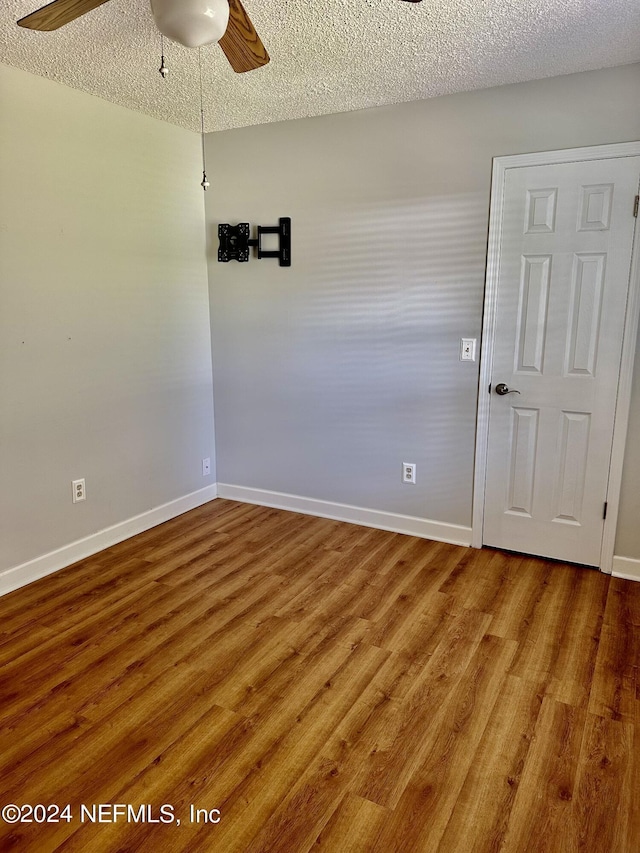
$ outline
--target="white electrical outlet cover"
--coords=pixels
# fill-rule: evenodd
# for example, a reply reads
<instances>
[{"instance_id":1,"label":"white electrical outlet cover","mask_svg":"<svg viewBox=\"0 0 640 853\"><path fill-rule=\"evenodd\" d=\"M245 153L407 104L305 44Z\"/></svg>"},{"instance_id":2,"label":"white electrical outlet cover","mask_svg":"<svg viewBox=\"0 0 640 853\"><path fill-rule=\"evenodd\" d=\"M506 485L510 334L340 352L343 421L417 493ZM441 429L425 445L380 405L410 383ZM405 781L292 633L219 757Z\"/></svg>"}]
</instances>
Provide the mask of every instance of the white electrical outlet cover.
<instances>
[{"instance_id":1,"label":"white electrical outlet cover","mask_svg":"<svg viewBox=\"0 0 640 853\"><path fill-rule=\"evenodd\" d=\"M86 499L86 489L85 482L84 478L72 481L72 499L73 503L77 503Z\"/></svg>"},{"instance_id":2,"label":"white electrical outlet cover","mask_svg":"<svg viewBox=\"0 0 640 853\"><path fill-rule=\"evenodd\" d=\"M403 483L416 484L416 465L413 463L403 463L403 470L402 479Z\"/></svg>"}]
</instances>

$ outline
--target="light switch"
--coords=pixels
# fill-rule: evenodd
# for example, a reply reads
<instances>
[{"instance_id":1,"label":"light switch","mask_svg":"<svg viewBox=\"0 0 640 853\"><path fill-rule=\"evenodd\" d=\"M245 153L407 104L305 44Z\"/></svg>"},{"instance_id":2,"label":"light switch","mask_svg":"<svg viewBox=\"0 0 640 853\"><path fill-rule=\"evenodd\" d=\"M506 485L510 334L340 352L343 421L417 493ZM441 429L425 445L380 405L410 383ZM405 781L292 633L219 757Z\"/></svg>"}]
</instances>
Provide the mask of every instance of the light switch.
<instances>
[{"instance_id":1,"label":"light switch","mask_svg":"<svg viewBox=\"0 0 640 853\"><path fill-rule=\"evenodd\" d=\"M476 361L476 338L461 338L460 347L460 361Z\"/></svg>"}]
</instances>

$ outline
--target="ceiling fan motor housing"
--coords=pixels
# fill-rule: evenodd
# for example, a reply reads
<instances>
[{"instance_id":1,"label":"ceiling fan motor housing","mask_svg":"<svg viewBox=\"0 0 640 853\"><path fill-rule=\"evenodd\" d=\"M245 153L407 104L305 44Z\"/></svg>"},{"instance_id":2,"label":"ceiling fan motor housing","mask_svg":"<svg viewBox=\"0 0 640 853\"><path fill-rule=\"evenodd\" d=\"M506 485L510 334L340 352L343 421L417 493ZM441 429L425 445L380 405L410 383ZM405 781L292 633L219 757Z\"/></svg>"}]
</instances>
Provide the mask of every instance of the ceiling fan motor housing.
<instances>
[{"instance_id":1,"label":"ceiling fan motor housing","mask_svg":"<svg viewBox=\"0 0 640 853\"><path fill-rule=\"evenodd\" d=\"M153 17L160 32L172 40L190 48L197 47L217 42L224 34L227 28L229 17L229 6L227 0L150 0Z\"/></svg>"}]
</instances>

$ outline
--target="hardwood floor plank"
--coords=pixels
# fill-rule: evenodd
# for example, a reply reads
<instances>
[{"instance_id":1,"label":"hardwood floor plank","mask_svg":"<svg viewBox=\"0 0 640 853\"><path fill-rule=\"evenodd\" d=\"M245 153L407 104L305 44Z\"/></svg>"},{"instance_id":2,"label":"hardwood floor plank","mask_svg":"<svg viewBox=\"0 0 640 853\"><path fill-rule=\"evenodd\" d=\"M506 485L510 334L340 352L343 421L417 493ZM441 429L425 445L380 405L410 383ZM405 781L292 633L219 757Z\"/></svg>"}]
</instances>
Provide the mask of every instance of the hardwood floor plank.
<instances>
[{"instance_id":1,"label":"hardwood floor plank","mask_svg":"<svg viewBox=\"0 0 640 853\"><path fill-rule=\"evenodd\" d=\"M399 699L409 690L415 679L435 650L442 637L443 632L454 618L458 618L462 615L452 610L450 597L440 592L432 592L428 594L427 605L422 613L415 615L410 625L405 624L403 630L390 635L385 631L381 632L378 625L369 625L365 638L367 642L380 645L396 653L394 657L406 671L406 679L395 681L393 691Z\"/></svg>"},{"instance_id":2,"label":"hardwood floor plank","mask_svg":"<svg viewBox=\"0 0 640 853\"><path fill-rule=\"evenodd\" d=\"M199 651L206 656L211 645L221 634L226 634L224 648L232 641L238 650L246 640L247 630L236 624L236 632L226 630L251 604L251 597L259 602L266 592L262 579L258 579L252 594L250 586L217 605L207 606L206 600L199 599L197 608L189 599L166 618L146 625L142 619L129 620L127 628L133 625L138 633L138 640L132 641L136 634L114 632L114 643L106 653L99 639L87 650L91 657L77 670L78 678L63 677L72 673L76 660L60 668L61 675L52 674L48 693L46 681L39 688L36 682L30 690L28 676L23 690L9 707L14 711L3 722L0 731L0 767L15 764L26 749L30 754L38 743L47 742L47 728L41 724L49 715L55 722L56 730L73 739L79 726L88 719L98 720L153 682L163 677L168 659L173 661L173 674L177 667L192 661ZM69 721L68 708L70 704L76 711ZM19 740L14 736L19 727L24 737ZM34 687L38 691L36 700L31 698ZM24 716L27 707L31 712Z\"/></svg>"},{"instance_id":3,"label":"hardwood floor plank","mask_svg":"<svg viewBox=\"0 0 640 853\"><path fill-rule=\"evenodd\" d=\"M296 732L311 709L317 715L314 703L323 702L328 690L336 690L336 674L348 684L350 679L341 675L355 649L325 641L312 651L306 661L298 661L298 670L281 695L261 696L260 704L250 709L253 713L249 717L244 709L238 725L230 734L233 739L230 746L217 748L215 754L215 766L197 779L182 776L176 778L170 801L177 804L183 812L196 795L201 803L216 803L225 797L219 792L232 791L269 761L275 749L281 748L280 743L285 733L297 740L306 734ZM371 650L365 654L381 655L380 650ZM188 849L194 849L192 837ZM163 834L159 828L158 839Z\"/></svg>"},{"instance_id":4,"label":"hardwood floor plank","mask_svg":"<svg viewBox=\"0 0 640 853\"><path fill-rule=\"evenodd\" d=\"M387 653L379 649L360 645L353 650L343 665L300 712L295 720L295 726L264 758L223 804L228 817L220 837L220 843L230 843L231 849L246 850L248 843L265 825L280 803L285 801L301 773L320 751L328 735L349 709L387 657ZM253 801L260 804L259 808L246 808Z\"/></svg>"},{"instance_id":5,"label":"hardwood floor plank","mask_svg":"<svg viewBox=\"0 0 640 853\"><path fill-rule=\"evenodd\" d=\"M246 853L260 853L266 849L275 853L288 853L292 850L305 850L317 837L329 820L345 793L351 777L343 772L338 763L321 758L312 764L311 768L303 773L299 781L293 786L292 790L285 793L279 806L265 824L244 849ZM304 825L295 819L301 814L305 815Z\"/></svg>"},{"instance_id":6,"label":"hardwood floor plank","mask_svg":"<svg viewBox=\"0 0 640 853\"><path fill-rule=\"evenodd\" d=\"M580 758L575 797L573 801L571 827L575 842L574 848L581 853L623 853L638 845L637 829L638 821L632 822L633 809L632 796L634 782L633 753L634 728L630 723L619 722L588 714Z\"/></svg>"},{"instance_id":7,"label":"hardwood floor plank","mask_svg":"<svg viewBox=\"0 0 640 853\"><path fill-rule=\"evenodd\" d=\"M552 563L537 559L522 559L517 556L515 570L509 573L513 582L509 595L502 602L494 601L493 608L494 617L490 629L492 634L506 638L522 641L528 628L539 606L540 600L548 584L555 567Z\"/></svg>"},{"instance_id":8,"label":"hardwood floor plank","mask_svg":"<svg viewBox=\"0 0 640 853\"><path fill-rule=\"evenodd\" d=\"M0 634L0 667L36 649L43 643L55 637L56 631L45 626L33 626L29 624L20 629L16 628L9 634Z\"/></svg>"},{"instance_id":9,"label":"hardwood floor plank","mask_svg":"<svg viewBox=\"0 0 640 853\"><path fill-rule=\"evenodd\" d=\"M385 648L401 645L410 629L426 610L427 614L431 609L432 598L443 595L437 590L445 569L434 570L430 564L430 554L426 554L418 561L419 571L415 573L409 572L403 585L397 590L397 594L386 596L389 600L383 603L372 614L372 620L376 625L367 641Z\"/></svg>"},{"instance_id":10,"label":"hardwood floor plank","mask_svg":"<svg viewBox=\"0 0 640 853\"><path fill-rule=\"evenodd\" d=\"M577 570L558 563L546 574L538 595L532 603L527 618L522 621L517 639L519 646L511 671L516 676L537 679L546 675L550 676L561 650L561 640L566 624L567 616L571 612L572 594Z\"/></svg>"},{"instance_id":11,"label":"hardwood floor plank","mask_svg":"<svg viewBox=\"0 0 640 853\"><path fill-rule=\"evenodd\" d=\"M575 848L572 820L572 804L577 792L577 777L582 740L586 721L586 711L560 702L547 696L543 701L510 816L502 850L506 853L521 853L535 839L537 853L564 853Z\"/></svg>"},{"instance_id":12,"label":"hardwood floor plank","mask_svg":"<svg viewBox=\"0 0 640 853\"><path fill-rule=\"evenodd\" d=\"M32 688L37 689L38 695L54 690L66 681L71 674L103 666L103 671L121 664L124 669L138 659L147 647L155 650L176 633L187 638L197 637L197 626L209 634L246 609L247 605L264 598L269 589L279 586L279 578L257 575L247 583L242 576L227 580L227 584L220 585L208 601L187 585L181 595L169 589L152 589L147 596L137 601L137 609L129 608L123 620L109 624L107 619L92 625L90 630L83 624L48 641L31 655L25 655L4 667L0 679L0 698L4 707L8 707L8 695L20 694L12 706L13 713L22 712L29 704ZM131 643L137 637L137 647Z\"/></svg>"},{"instance_id":13,"label":"hardwood floor plank","mask_svg":"<svg viewBox=\"0 0 640 853\"><path fill-rule=\"evenodd\" d=\"M607 600L608 586L606 576L596 571L573 572L574 578L570 599L571 605L565 616L565 625L559 643L559 652L550 671L551 678L547 686L547 693L568 704L586 708L589 702L603 623L603 616Z\"/></svg>"},{"instance_id":14,"label":"hardwood floor plank","mask_svg":"<svg viewBox=\"0 0 640 853\"><path fill-rule=\"evenodd\" d=\"M255 732L247 745L246 762L241 766L236 762L219 767L217 773L198 790L200 802L218 803L225 818L216 829L215 838L218 845L230 853L244 853L251 841L260 831L317 754L328 733L363 689L387 655L383 651L372 647L360 646L350 652L331 676L303 706L301 697L290 695L287 700L298 712L285 729L282 725L282 716L268 709L268 719ZM176 851L200 849L210 831L205 827L191 827L186 840L176 847ZM278 738L268 737L270 726L279 732Z\"/></svg>"},{"instance_id":15,"label":"hardwood floor plank","mask_svg":"<svg viewBox=\"0 0 640 853\"><path fill-rule=\"evenodd\" d=\"M629 811L626 815L621 807L618 813L619 819L627 823L627 836L630 847L637 846L636 842L640 835L640 725L634 725L633 750L630 760L632 766L631 771L631 778L630 807ZM621 781L615 795L619 802L624 803L628 795Z\"/></svg>"},{"instance_id":16,"label":"hardwood floor plank","mask_svg":"<svg viewBox=\"0 0 640 853\"><path fill-rule=\"evenodd\" d=\"M51 745L40 752L49 752L49 761L38 761L36 772L25 763L13 769L2 778L2 791L9 791L18 802L47 802L52 790L56 790L57 802L71 803L76 812L82 801L90 803L108 803L131 775L138 773L179 737L181 732L195 723L212 704L207 694L191 695L184 688L189 681L189 673L185 671L183 682L159 684L157 690L139 694L134 700L122 706L101 726L86 729L72 748L61 754ZM38 840L48 844L48 839L64 837L69 829L65 824L48 824L38 829ZM0 824L0 850L7 839ZM83 801L77 798L78 785L83 793Z\"/></svg>"},{"instance_id":17,"label":"hardwood floor plank","mask_svg":"<svg viewBox=\"0 0 640 853\"><path fill-rule=\"evenodd\" d=\"M287 708L287 700L295 689L297 694L308 684L316 684L316 691L320 685L315 681L325 673L327 679L331 673L325 670L326 661L331 661L335 655L341 662L359 644L358 637L363 634L362 622L356 617L343 617L325 625L300 642L290 646L289 654L277 663L266 682L258 681L259 689L247 689L242 697L233 705L233 709L250 719L258 718L265 713L267 708L280 707L283 714Z\"/></svg>"},{"instance_id":18,"label":"hardwood floor plank","mask_svg":"<svg viewBox=\"0 0 640 853\"><path fill-rule=\"evenodd\" d=\"M640 725L640 594L639 585L613 577L610 583L592 686L589 708L593 713L615 720L625 720Z\"/></svg>"},{"instance_id":19,"label":"hardwood floor plank","mask_svg":"<svg viewBox=\"0 0 640 853\"><path fill-rule=\"evenodd\" d=\"M86 803L172 805L182 825L138 822L0 825L0 851L110 853L310 853L315 849L352 853L637 853L640 834L640 586L576 567L486 549L475 550L239 502L216 500L0 599L0 802ZM189 807L221 810L220 824L191 823Z\"/></svg>"},{"instance_id":20,"label":"hardwood floor plank","mask_svg":"<svg viewBox=\"0 0 640 853\"><path fill-rule=\"evenodd\" d=\"M382 534L379 547L368 552L362 564L362 568L373 573L386 574L395 570L401 560L405 559L406 553L415 547L415 541L412 537L408 537L401 534L378 531Z\"/></svg>"},{"instance_id":21,"label":"hardwood floor plank","mask_svg":"<svg viewBox=\"0 0 640 853\"><path fill-rule=\"evenodd\" d=\"M453 618L446 613L447 596L440 594L441 607L430 615L430 622L425 619L419 623L422 630L416 632L411 641L400 651L391 653L367 688L332 733L322 751L324 757L344 765L346 755L356 753L359 757L359 776L364 777L368 762L377 754L393 751L403 707L402 703L421 675L425 665L445 636L454 636L451 630Z\"/></svg>"},{"instance_id":22,"label":"hardwood floor plank","mask_svg":"<svg viewBox=\"0 0 640 853\"><path fill-rule=\"evenodd\" d=\"M62 767L65 762L75 763L77 752L91 752L92 738L119 726L127 730L136 708L161 707L173 701L182 702L190 687L199 701L199 692L205 692L210 702L215 705L212 691L234 667L239 638L242 643L250 643L245 632L244 638L229 635L222 644L221 653L225 655L225 668L211 671L201 669L204 665L201 659L188 656L176 659L172 664L171 679L165 677L165 670L144 672L144 665L134 667L118 685L110 684L103 694L84 695L84 706L78 704L76 725L63 729L60 737L52 738L49 732L16 723L12 734L20 733L23 737L11 751L9 739L1 757L4 768L0 784L8 789L18 789L31 776L40 778L54 766ZM265 641L272 626L255 630L254 642ZM130 679L134 681L134 688L129 683ZM232 655L226 655L231 647Z\"/></svg>"},{"instance_id":23,"label":"hardwood floor plank","mask_svg":"<svg viewBox=\"0 0 640 853\"><path fill-rule=\"evenodd\" d=\"M511 563L503 552L492 550L481 551L470 548L461 553L461 558L449 573L441 587L441 591L449 595L461 605L471 609L476 609L486 612L491 612L489 607L477 607L469 603L471 595L475 597L475 603L481 602L486 605L486 594L482 596L485 584L491 587L501 587L506 578L506 573L502 567Z\"/></svg>"},{"instance_id":24,"label":"hardwood floor plank","mask_svg":"<svg viewBox=\"0 0 640 853\"><path fill-rule=\"evenodd\" d=\"M427 734L420 749L420 761L378 839L378 846L383 849L437 850L448 823L503 684L517 645L515 641L485 635L465 670L458 684L443 704L441 714L434 714ZM395 846L401 836L402 848Z\"/></svg>"},{"instance_id":25,"label":"hardwood floor plank","mask_svg":"<svg viewBox=\"0 0 640 853\"><path fill-rule=\"evenodd\" d=\"M0 598L0 623L3 633L11 633L15 628L22 629L27 625L38 626L49 616L55 616L62 609L71 603L78 604L81 597L85 602L92 599L98 600L102 592L109 589L111 584L115 583L121 588L137 583L137 578L129 573L129 566L145 564L139 557L133 557L126 561L113 563L111 571L105 569L103 563L94 558L63 570L26 587L24 600L21 595L21 589Z\"/></svg>"},{"instance_id":26,"label":"hardwood floor plank","mask_svg":"<svg viewBox=\"0 0 640 853\"><path fill-rule=\"evenodd\" d=\"M377 837L389 815L388 810L370 801L348 793L342 800L319 836L306 853L317 851L324 853L367 853L377 848Z\"/></svg>"},{"instance_id":27,"label":"hardwood floor plank","mask_svg":"<svg viewBox=\"0 0 640 853\"><path fill-rule=\"evenodd\" d=\"M353 788L354 793L388 808L394 809L429 747L429 742L424 738L425 729L432 730L434 724L444 713L444 700L456 687L482 639L490 620L490 615L468 611L461 617L453 619L443 634L442 639L418 676L414 685L406 694L399 711L390 722L393 738L389 737L389 748L373 749L363 762L358 782ZM412 745L409 751L406 747L407 743Z\"/></svg>"},{"instance_id":28,"label":"hardwood floor plank","mask_svg":"<svg viewBox=\"0 0 640 853\"><path fill-rule=\"evenodd\" d=\"M241 729L237 715L228 712L214 705L209 707L205 714L178 739L161 752L137 774L123 785L109 802L131 804L174 804L177 799L174 791L177 780L188 779L196 790L198 785L202 767L211 768L210 772L215 772L215 766L210 759L213 753L219 760L237 745ZM153 849L144 842L149 825L141 824L136 826L126 822L102 825L87 823L81 826L74 824L76 831L55 850L79 853L112 853L117 850ZM172 850L172 838L180 829L173 824L165 826L161 844L156 850ZM176 810L175 816L188 823L189 813L188 807L184 812Z\"/></svg>"},{"instance_id":29,"label":"hardwood floor plank","mask_svg":"<svg viewBox=\"0 0 640 853\"><path fill-rule=\"evenodd\" d=\"M537 684L507 675L479 744L441 841L437 849L438 853L498 853L503 843L510 815L533 737L545 689L544 681Z\"/></svg>"},{"instance_id":30,"label":"hardwood floor plank","mask_svg":"<svg viewBox=\"0 0 640 853\"><path fill-rule=\"evenodd\" d=\"M590 695L589 710L595 714L615 720L640 724L640 704L637 693L638 663L639 658L637 649L640 648L640 630L626 622L615 624L605 621L602 628Z\"/></svg>"}]
</instances>

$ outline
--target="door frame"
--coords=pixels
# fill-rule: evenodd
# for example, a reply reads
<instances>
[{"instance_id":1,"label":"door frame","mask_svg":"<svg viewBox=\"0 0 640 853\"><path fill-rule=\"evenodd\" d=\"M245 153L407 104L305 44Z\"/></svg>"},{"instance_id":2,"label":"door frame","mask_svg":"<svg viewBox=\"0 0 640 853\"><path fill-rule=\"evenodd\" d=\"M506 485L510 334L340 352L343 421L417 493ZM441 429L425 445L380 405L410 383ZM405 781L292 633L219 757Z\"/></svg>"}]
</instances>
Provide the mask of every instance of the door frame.
<instances>
[{"instance_id":1,"label":"door frame","mask_svg":"<svg viewBox=\"0 0 640 853\"><path fill-rule=\"evenodd\" d=\"M508 170L527 166L550 165L581 161L640 156L640 141L517 155L501 156L493 159L485 288L480 356L473 497L471 546L477 548L482 548L489 426L490 396L488 390L492 375L499 271L500 231L503 215L505 181ZM607 491L607 515L604 525L599 566L600 571L611 574L612 570L620 493L631 398L633 370L640 313L640 228L636 219L632 249L631 267L614 424L611 461Z\"/></svg>"}]
</instances>

